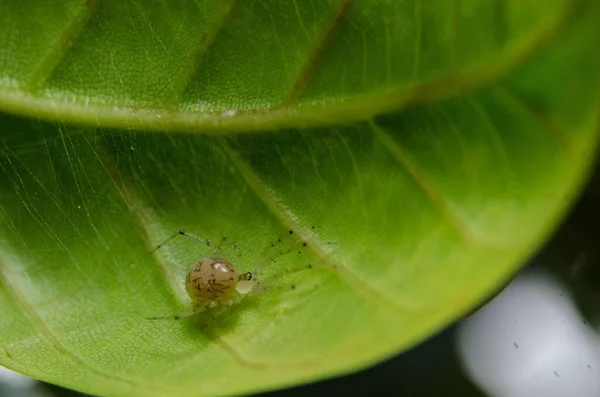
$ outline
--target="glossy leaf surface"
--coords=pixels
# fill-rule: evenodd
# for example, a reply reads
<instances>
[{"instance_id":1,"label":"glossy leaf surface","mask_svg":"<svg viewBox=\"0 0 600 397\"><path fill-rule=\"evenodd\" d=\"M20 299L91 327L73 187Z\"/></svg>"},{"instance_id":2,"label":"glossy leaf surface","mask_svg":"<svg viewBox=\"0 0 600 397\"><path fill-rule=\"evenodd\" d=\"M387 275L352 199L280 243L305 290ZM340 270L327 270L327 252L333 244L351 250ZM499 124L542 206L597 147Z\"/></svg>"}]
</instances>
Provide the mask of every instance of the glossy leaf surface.
<instances>
[{"instance_id":1,"label":"glossy leaf surface","mask_svg":"<svg viewBox=\"0 0 600 397\"><path fill-rule=\"evenodd\" d=\"M215 2L69 2L32 9L16 2L0 5L0 107L10 112L63 121L56 124L3 114L0 141L0 364L26 374L96 395L214 395L253 392L322 378L364 367L401 351L458 317L506 280L550 232L579 189L596 146L600 106L597 43L598 6L592 3L516 1L497 2ZM176 238L154 253L153 249L180 228L213 240L242 271L256 271L266 290L216 314L178 321L151 321L148 317L180 313L189 307L182 285L189 265L212 250L190 239Z\"/></svg>"}]
</instances>

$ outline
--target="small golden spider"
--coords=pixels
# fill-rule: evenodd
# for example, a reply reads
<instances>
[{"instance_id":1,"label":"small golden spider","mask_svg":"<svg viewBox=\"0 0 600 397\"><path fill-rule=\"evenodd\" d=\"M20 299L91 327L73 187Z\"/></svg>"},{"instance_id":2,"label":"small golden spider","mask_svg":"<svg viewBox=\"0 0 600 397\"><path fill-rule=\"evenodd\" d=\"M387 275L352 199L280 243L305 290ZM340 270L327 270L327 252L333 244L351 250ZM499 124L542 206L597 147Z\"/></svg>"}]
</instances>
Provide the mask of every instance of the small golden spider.
<instances>
[{"instance_id":1,"label":"small golden spider","mask_svg":"<svg viewBox=\"0 0 600 397\"><path fill-rule=\"evenodd\" d=\"M185 281L185 289L193 305L193 310L188 312L164 317L153 317L149 319L173 319L177 320L184 317L188 317L208 309L224 305L230 306L244 296L252 292L261 293L261 282L257 280L253 273L249 272L240 273L230 261L219 255L205 257L195 262L188 271ZM196 236L180 229L178 232L156 247L154 252L176 236L185 236L200 242L218 252L217 247L209 241ZM296 248L279 254L281 256L292 251L302 252ZM239 254L239 247L233 243L234 247ZM269 247L274 247L276 243L270 243ZM308 243L303 243L301 247L306 247ZM293 230L289 230L289 235L293 234ZM223 241L229 241L224 236ZM290 287L295 290L295 284ZM311 264L308 268L316 266Z\"/></svg>"}]
</instances>

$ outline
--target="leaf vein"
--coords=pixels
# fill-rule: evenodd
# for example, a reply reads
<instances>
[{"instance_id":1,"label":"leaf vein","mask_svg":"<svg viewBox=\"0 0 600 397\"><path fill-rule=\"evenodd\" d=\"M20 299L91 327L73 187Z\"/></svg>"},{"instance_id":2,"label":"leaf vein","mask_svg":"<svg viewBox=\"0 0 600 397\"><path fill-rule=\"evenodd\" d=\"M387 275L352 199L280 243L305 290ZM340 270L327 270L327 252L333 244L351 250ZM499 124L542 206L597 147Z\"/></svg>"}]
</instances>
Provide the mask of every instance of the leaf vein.
<instances>
[{"instance_id":1,"label":"leaf vein","mask_svg":"<svg viewBox=\"0 0 600 397\"><path fill-rule=\"evenodd\" d=\"M286 102L286 107L291 107L300 97L304 89L314 70L319 58L324 52L327 47L332 41L341 23L353 4L355 0L340 0L337 9L319 41L307 58L307 60L301 69L300 73L293 84Z\"/></svg>"},{"instance_id":2,"label":"leaf vein","mask_svg":"<svg viewBox=\"0 0 600 397\"><path fill-rule=\"evenodd\" d=\"M236 0L227 0L224 4L223 11L216 20L211 30L203 32L198 38L183 70L173 84L172 94L167 99L164 106L171 109L177 105L186 88L194 76L206 52L212 45L223 28L225 23L228 19L235 7Z\"/></svg>"},{"instance_id":3,"label":"leaf vein","mask_svg":"<svg viewBox=\"0 0 600 397\"><path fill-rule=\"evenodd\" d=\"M414 58L412 68L412 72L411 81L413 82L417 80L417 77L420 70L421 53L422 39L422 7L421 0L415 0L414 11L414 20L416 24L415 29L416 30L414 48Z\"/></svg>"},{"instance_id":4,"label":"leaf vein","mask_svg":"<svg viewBox=\"0 0 600 397\"><path fill-rule=\"evenodd\" d=\"M156 246L152 242L152 237L153 233L149 225L153 224L157 217L152 208L148 206L138 197L132 191L127 185L125 177L120 173L117 166L112 159L109 154L100 148L96 148L94 151L97 158L122 198L130 212L133 216L138 228L142 231L146 244L150 250ZM210 334L205 332L206 336L238 365L252 368L256 367L261 368L266 366L260 363L255 363L247 360L236 349L221 338L215 335ZM174 295L181 301L185 300L180 286L180 282L174 274L169 266L167 261L158 259L157 261L161 269L162 274Z\"/></svg>"},{"instance_id":5,"label":"leaf vein","mask_svg":"<svg viewBox=\"0 0 600 397\"><path fill-rule=\"evenodd\" d=\"M224 152L229 158L237 171L245 182L255 194L266 206L273 215L285 228L296 230L295 234L308 244L307 248L324 263L332 267L336 266L340 270L339 277L357 292L371 300L381 304L397 314L405 315L413 311L409 306L394 301L377 291L377 289L345 266L338 266L329 259L324 250L316 242L300 229L295 217L290 210L286 208L282 201L272 189L254 173L249 164L242 160L236 151L232 146L228 138L219 137L218 140Z\"/></svg>"},{"instance_id":6,"label":"leaf vein","mask_svg":"<svg viewBox=\"0 0 600 397\"><path fill-rule=\"evenodd\" d=\"M541 111L537 109L529 102L507 87L503 86L499 86L497 89L500 93L511 101L519 109L526 114L538 124L545 131L550 135L559 149L565 152L568 152L570 143L565 137L565 133L559 130L557 126L553 123L551 121L549 117Z\"/></svg>"},{"instance_id":7,"label":"leaf vein","mask_svg":"<svg viewBox=\"0 0 600 397\"><path fill-rule=\"evenodd\" d=\"M446 221L455 228L465 241L474 246L478 246L490 249L495 247L491 243L473 234L469 228L449 207L448 203L442 196L433 186L419 169L410 159L403 149L381 126L377 125L374 121L370 121L370 126L375 138L381 142L397 161L408 173L416 184L430 200L434 206Z\"/></svg>"},{"instance_id":8,"label":"leaf vein","mask_svg":"<svg viewBox=\"0 0 600 397\"><path fill-rule=\"evenodd\" d=\"M42 86L52 75L60 62L68 52L75 38L87 24L94 14L98 7L100 0L87 0L82 2L81 9L75 14L71 20L65 23L65 27L48 51L43 59L38 64L29 78L23 90L33 94L37 92Z\"/></svg>"},{"instance_id":9,"label":"leaf vein","mask_svg":"<svg viewBox=\"0 0 600 397\"><path fill-rule=\"evenodd\" d=\"M0 249L0 284L3 290L9 293L28 319L55 350L61 355L77 365L87 369L99 377L110 380L128 384L138 389L155 390L163 390L159 388L150 387L146 384L139 384L130 379L125 378L113 375L100 370L64 346L51 329L37 312L32 304L30 304L25 296L17 287L19 283L9 271L10 266L6 264L7 257L12 256Z\"/></svg>"}]
</instances>

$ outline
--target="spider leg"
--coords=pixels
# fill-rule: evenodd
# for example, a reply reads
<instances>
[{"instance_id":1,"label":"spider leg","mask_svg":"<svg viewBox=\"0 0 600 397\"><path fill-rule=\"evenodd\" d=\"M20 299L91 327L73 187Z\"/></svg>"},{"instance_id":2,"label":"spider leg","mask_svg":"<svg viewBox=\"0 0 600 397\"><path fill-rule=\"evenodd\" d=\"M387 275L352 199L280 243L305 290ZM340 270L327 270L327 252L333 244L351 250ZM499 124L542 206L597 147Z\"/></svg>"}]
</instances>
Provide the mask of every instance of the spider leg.
<instances>
[{"instance_id":1,"label":"spider leg","mask_svg":"<svg viewBox=\"0 0 600 397\"><path fill-rule=\"evenodd\" d=\"M148 320L178 320L184 318L190 317L195 315L206 310L208 308L201 306L199 306L190 311L173 315L168 316L150 317L149 316Z\"/></svg>"}]
</instances>

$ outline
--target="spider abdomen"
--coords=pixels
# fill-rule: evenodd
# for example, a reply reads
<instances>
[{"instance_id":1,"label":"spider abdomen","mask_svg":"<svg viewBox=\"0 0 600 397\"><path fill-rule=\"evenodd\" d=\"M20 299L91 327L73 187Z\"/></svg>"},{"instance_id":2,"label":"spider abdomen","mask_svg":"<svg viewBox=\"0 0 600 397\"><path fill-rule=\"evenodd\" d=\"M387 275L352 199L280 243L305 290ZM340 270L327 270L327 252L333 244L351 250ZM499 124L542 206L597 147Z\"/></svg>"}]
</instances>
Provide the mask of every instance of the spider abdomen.
<instances>
[{"instance_id":1,"label":"spider abdomen","mask_svg":"<svg viewBox=\"0 0 600 397\"><path fill-rule=\"evenodd\" d=\"M191 300L196 304L204 306L208 306L221 303L227 303L236 289L240 276L232 264L222 257L210 256L212 257L206 257L194 264L190 269L187 275L185 285L186 290Z\"/></svg>"}]
</instances>

